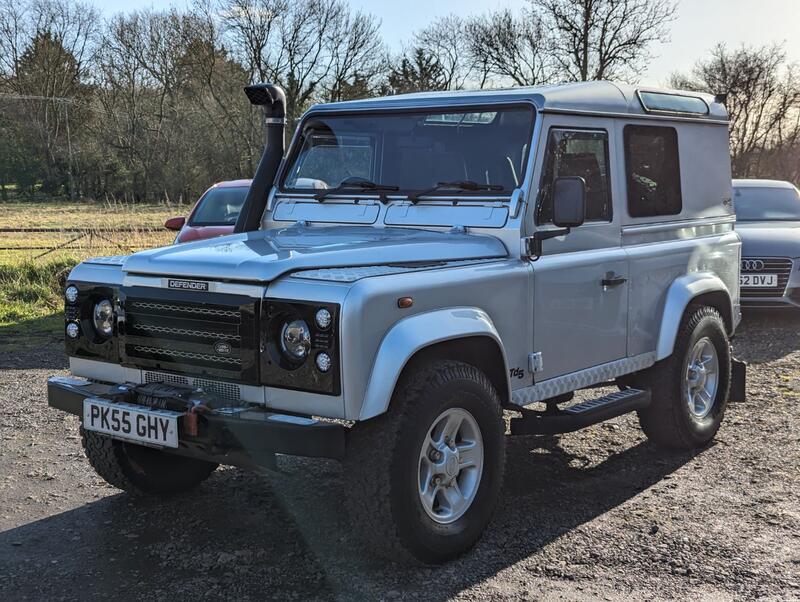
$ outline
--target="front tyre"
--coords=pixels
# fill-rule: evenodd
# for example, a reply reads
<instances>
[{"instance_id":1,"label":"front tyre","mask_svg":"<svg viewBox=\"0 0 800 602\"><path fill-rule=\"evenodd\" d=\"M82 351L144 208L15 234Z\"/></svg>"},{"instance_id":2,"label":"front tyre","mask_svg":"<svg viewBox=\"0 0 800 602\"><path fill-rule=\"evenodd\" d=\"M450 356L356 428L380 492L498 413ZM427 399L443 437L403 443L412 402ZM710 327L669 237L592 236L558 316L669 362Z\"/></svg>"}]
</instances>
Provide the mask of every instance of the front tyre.
<instances>
[{"instance_id":1,"label":"front tyre","mask_svg":"<svg viewBox=\"0 0 800 602\"><path fill-rule=\"evenodd\" d=\"M133 494L144 495L170 495L185 492L195 487L208 478L218 465L214 463L167 453L156 449L124 442L81 428L81 434L84 451L90 463L100 477L113 486Z\"/></svg>"},{"instance_id":2,"label":"front tyre","mask_svg":"<svg viewBox=\"0 0 800 602\"><path fill-rule=\"evenodd\" d=\"M460 362L442 361L404 376L396 390L388 413L353 427L349 437L346 467L348 507L354 524L373 551L389 559L434 564L454 558L470 549L479 538L491 518L501 490L505 461L504 423L498 394L486 376L475 367Z\"/></svg>"},{"instance_id":3,"label":"front tyre","mask_svg":"<svg viewBox=\"0 0 800 602\"><path fill-rule=\"evenodd\" d=\"M683 318L672 355L654 366L636 380L636 386L650 388L652 404L639 412L640 423L647 437L662 447L685 450L701 447L713 439L721 424L727 404L731 379L731 354L729 341L722 318L716 309L706 306L689 306Z\"/></svg>"}]
</instances>

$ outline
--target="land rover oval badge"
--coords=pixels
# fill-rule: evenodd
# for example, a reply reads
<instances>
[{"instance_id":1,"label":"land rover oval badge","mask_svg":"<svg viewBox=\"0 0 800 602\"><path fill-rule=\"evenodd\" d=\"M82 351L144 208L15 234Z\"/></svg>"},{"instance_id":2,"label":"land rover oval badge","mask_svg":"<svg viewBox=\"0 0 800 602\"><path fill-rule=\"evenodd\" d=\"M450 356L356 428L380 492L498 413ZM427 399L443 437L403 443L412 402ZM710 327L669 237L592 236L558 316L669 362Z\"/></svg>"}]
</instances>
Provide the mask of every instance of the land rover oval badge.
<instances>
[{"instance_id":1,"label":"land rover oval badge","mask_svg":"<svg viewBox=\"0 0 800 602\"><path fill-rule=\"evenodd\" d=\"M217 354L224 355L228 355L231 351L231 347L228 343L223 341L215 342L214 349Z\"/></svg>"}]
</instances>

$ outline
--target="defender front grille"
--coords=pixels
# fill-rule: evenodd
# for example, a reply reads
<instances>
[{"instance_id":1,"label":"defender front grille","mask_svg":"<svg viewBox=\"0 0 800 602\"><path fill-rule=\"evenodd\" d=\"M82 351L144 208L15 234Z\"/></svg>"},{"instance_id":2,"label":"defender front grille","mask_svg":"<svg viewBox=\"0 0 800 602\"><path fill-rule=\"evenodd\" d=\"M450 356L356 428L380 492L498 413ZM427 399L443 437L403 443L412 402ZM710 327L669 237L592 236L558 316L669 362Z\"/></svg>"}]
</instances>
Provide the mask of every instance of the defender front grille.
<instances>
[{"instance_id":1,"label":"defender front grille","mask_svg":"<svg viewBox=\"0 0 800 602\"><path fill-rule=\"evenodd\" d=\"M786 289L793 267L792 259L786 258L764 257L742 257L742 263L741 270L743 274L751 273L756 274L777 274L778 285L774 287L741 287L741 298L758 298L781 297L785 294Z\"/></svg>"},{"instance_id":2,"label":"defender front grille","mask_svg":"<svg viewBox=\"0 0 800 602\"><path fill-rule=\"evenodd\" d=\"M123 290L124 325L121 349L126 363L142 368L210 378L215 380L219 378L244 382L257 382L258 370L256 358L258 338L255 300L240 296L171 291L136 289Z\"/></svg>"},{"instance_id":3,"label":"defender front grille","mask_svg":"<svg viewBox=\"0 0 800 602\"><path fill-rule=\"evenodd\" d=\"M170 304L144 301L133 300L130 303L132 309L152 310L169 314L193 314L235 318L239 315L237 311L225 309L204 307L194 307L183 305Z\"/></svg>"},{"instance_id":4,"label":"defender front grille","mask_svg":"<svg viewBox=\"0 0 800 602\"><path fill-rule=\"evenodd\" d=\"M216 362L224 364L231 364L240 365L242 361L238 358L215 356L205 354L195 353L171 349L168 347L156 347L134 346L133 349L138 352L144 354L150 354L158 356L165 356L171 358L175 358L191 360L198 360L212 362Z\"/></svg>"},{"instance_id":5,"label":"defender front grille","mask_svg":"<svg viewBox=\"0 0 800 602\"><path fill-rule=\"evenodd\" d=\"M161 334L182 335L198 337L207 336L209 333L205 331L154 325L150 324L138 324L135 329L147 332ZM222 340L242 340L238 334L219 333L214 334L215 337Z\"/></svg>"},{"instance_id":6,"label":"defender front grille","mask_svg":"<svg viewBox=\"0 0 800 602\"><path fill-rule=\"evenodd\" d=\"M207 392L212 393L224 399L237 402L241 400L241 387L232 383L196 378L186 377L178 375L147 371L145 373L145 382L148 383L160 382L193 387L202 389Z\"/></svg>"}]
</instances>

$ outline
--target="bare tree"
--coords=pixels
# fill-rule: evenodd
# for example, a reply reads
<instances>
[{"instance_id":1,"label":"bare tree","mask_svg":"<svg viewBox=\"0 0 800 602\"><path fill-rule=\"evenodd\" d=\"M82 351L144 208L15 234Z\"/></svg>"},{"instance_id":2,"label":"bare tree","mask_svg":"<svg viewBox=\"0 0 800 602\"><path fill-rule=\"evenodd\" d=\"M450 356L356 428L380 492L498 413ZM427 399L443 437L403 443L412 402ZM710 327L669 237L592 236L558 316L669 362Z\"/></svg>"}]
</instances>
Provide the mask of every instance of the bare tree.
<instances>
[{"instance_id":1,"label":"bare tree","mask_svg":"<svg viewBox=\"0 0 800 602\"><path fill-rule=\"evenodd\" d=\"M267 81L272 74L269 66L273 61L273 54L280 32L280 24L289 9L289 0L220 0L218 6L223 25L229 35L228 39L238 57L248 70L252 81Z\"/></svg>"},{"instance_id":2,"label":"bare tree","mask_svg":"<svg viewBox=\"0 0 800 602\"><path fill-rule=\"evenodd\" d=\"M668 41L668 26L674 17L676 6L674 0L530 0L533 11L539 15L552 35L553 46L556 51L556 58L563 72L562 79L577 81L611 79L635 76L638 70L650 56L649 50L653 43Z\"/></svg>"},{"instance_id":3,"label":"bare tree","mask_svg":"<svg viewBox=\"0 0 800 602\"><path fill-rule=\"evenodd\" d=\"M386 52L379 32L380 23L374 16L358 12L352 15L348 9L342 13L330 35L331 61L330 76L325 84L327 101L337 101L349 99L363 94L370 95L377 86L377 78L381 76L386 67Z\"/></svg>"},{"instance_id":4,"label":"bare tree","mask_svg":"<svg viewBox=\"0 0 800 602\"><path fill-rule=\"evenodd\" d=\"M322 96L327 84L330 92L331 74L341 82L351 76L356 61L362 57L377 33L377 27L373 18L351 14L344 0L298 0L291 2L280 0L221 0L222 16L233 48L237 49L240 59L248 65L254 79L279 83L287 90L287 117L292 124L310 103ZM348 27L356 27L357 31L344 35Z\"/></svg>"},{"instance_id":5,"label":"bare tree","mask_svg":"<svg viewBox=\"0 0 800 602\"><path fill-rule=\"evenodd\" d=\"M19 60L25 46L31 38L29 13L29 9L25 4L11 0L0 0L0 70L5 81L9 81L18 71Z\"/></svg>"},{"instance_id":6,"label":"bare tree","mask_svg":"<svg viewBox=\"0 0 800 602\"><path fill-rule=\"evenodd\" d=\"M470 52L469 43L467 37L467 22L457 15L451 14L437 19L423 29L414 34L414 47L419 49L427 56L432 58L439 67L444 89L451 90L464 88L473 83L478 66Z\"/></svg>"},{"instance_id":7,"label":"bare tree","mask_svg":"<svg viewBox=\"0 0 800 602\"><path fill-rule=\"evenodd\" d=\"M499 79L501 83L509 82L516 85L527 86L551 82L557 76L551 46L541 19L538 15L526 9L519 17L506 8L470 20L466 27L466 33L470 55L474 64L480 66L481 76L479 84L481 88L486 86L492 77Z\"/></svg>"},{"instance_id":8,"label":"bare tree","mask_svg":"<svg viewBox=\"0 0 800 602\"><path fill-rule=\"evenodd\" d=\"M183 115L176 103L180 86L180 58L184 50L179 42L181 38L179 16L174 12L165 14L143 11L114 17L111 21L98 57L101 80L97 95L98 107L108 118L97 125L96 134L103 137L106 143L118 151L132 179L132 184L142 198L162 192L151 188L164 180L159 173L171 166L175 144L180 135L179 121Z\"/></svg>"},{"instance_id":9,"label":"bare tree","mask_svg":"<svg viewBox=\"0 0 800 602\"><path fill-rule=\"evenodd\" d=\"M723 43L715 46L708 58L698 62L690 75L673 75L670 83L675 87L700 90L727 95L726 104L731 123L730 129L732 165L734 175L741 177L763 176L763 162L767 156L783 156L781 151L797 145L800 120L800 80L796 66L787 64L785 50L777 45L755 48L743 46L731 52Z\"/></svg>"},{"instance_id":10,"label":"bare tree","mask_svg":"<svg viewBox=\"0 0 800 602\"><path fill-rule=\"evenodd\" d=\"M251 173L259 158L263 147L263 125L259 111L242 102L241 88L252 81L251 72L226 49L226 40L212 0L195 0L192 13L198 23L193 39L188 45L189 51L187 55L193 77L191 84L196 105L205 117L204 121L218 140L224 141L225 153L217 157L217 163L239 178Z\"/></svg>"},{"instance_id":11,"label":"bare tree","mask_svg":"<svg viewBox=\"0 0 800 602\"><path fill-rule=\"evenodd\" d=\"M66 186L71 196L76 194L74 179L75 162L69 118L80 122L82 110L76 103L85 100L97 33L100 23L97 11L90 5L71 2L57 2L53 0L37 0L30 2L3 0L0 7L0 91L25 104L25 109L19 118L27 124L28 134L36 136L46 165L45 188L52 190L62 185L64 168L66 164Z\"/></svg>"}]
</instances>

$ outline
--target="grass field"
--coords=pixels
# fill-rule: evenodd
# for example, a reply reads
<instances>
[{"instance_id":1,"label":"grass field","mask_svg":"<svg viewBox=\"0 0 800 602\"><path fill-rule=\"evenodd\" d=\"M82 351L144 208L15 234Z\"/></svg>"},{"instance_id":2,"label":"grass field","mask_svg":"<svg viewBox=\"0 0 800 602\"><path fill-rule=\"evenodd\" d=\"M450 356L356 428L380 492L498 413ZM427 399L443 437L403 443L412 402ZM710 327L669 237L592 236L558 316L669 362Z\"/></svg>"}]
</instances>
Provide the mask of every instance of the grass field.
<instances>
[{"instance_id":1,"label":"grass field","mask_svg":"<svg viewBox=\"0 0 800 602\"><path fill-rule=\"evenodd\" d=\"M82 202L49 201L44 202L0 202L0 230L40 228L58 229L52 232L0 232L0 350L36 346L54 336L60 337L62 307L61 290L71 267L87 257L129 253L144 249L171 244L175 234L162 228L165 218L184 213L189 207L168 207L164 205L134 205ZM72 240L84 233L69 231L70 228L93 229L77 240Z\"/></svg>"},{"instance_id":2,"label":"grass field","mask_svg":"<svg viewBox=\"0 0 800 602\"><path fill-rule=\"evenodd\" d=\"M185 212L189 207L168 207L164 205L132 205L88 202L74 203L63 201L43 202L12 202L0 203L0 229L28 229L35 228L60 229L55 232L0 232L0 264L15 264L35 259L39 256L48 260L57 257L82 258L98 254L123 253L169 244L175 235L162 227L166 218ZM72 232L69 228L96 229L92 233L70 243L79 233Z\"/></svg>"}]
</instances>

